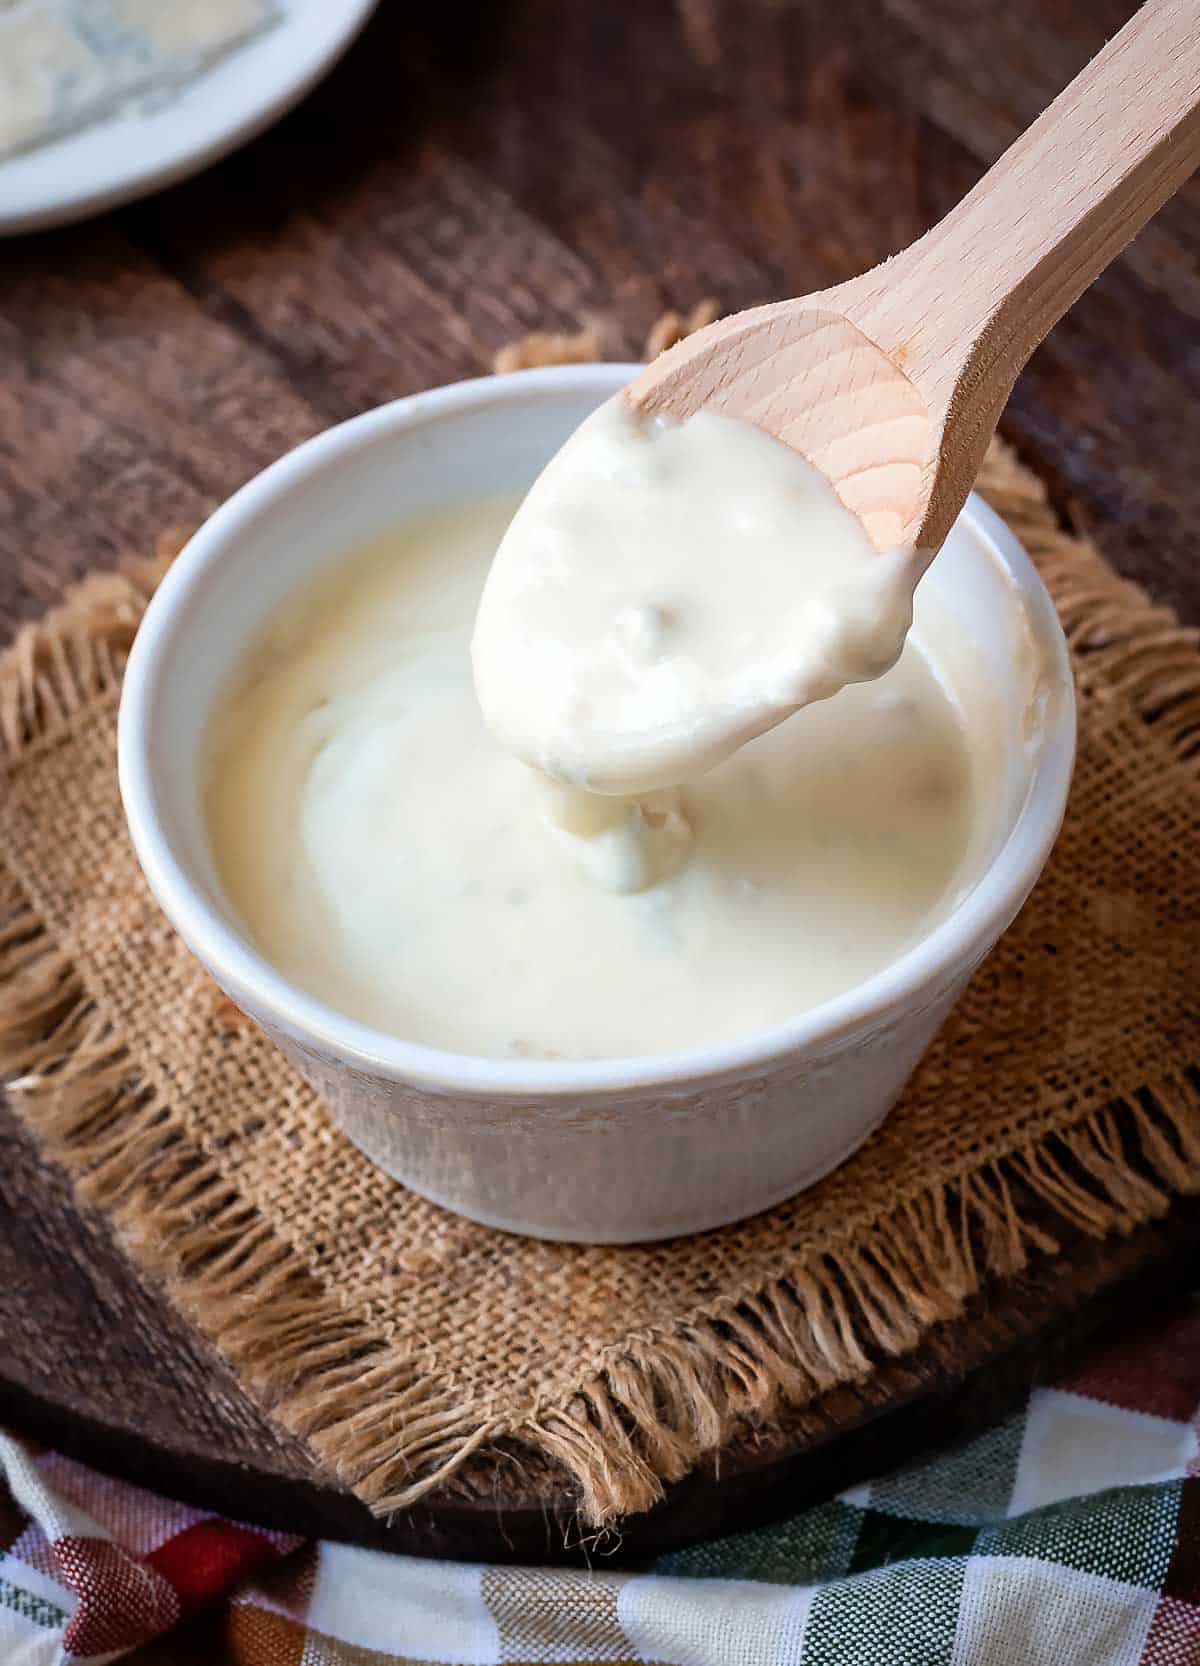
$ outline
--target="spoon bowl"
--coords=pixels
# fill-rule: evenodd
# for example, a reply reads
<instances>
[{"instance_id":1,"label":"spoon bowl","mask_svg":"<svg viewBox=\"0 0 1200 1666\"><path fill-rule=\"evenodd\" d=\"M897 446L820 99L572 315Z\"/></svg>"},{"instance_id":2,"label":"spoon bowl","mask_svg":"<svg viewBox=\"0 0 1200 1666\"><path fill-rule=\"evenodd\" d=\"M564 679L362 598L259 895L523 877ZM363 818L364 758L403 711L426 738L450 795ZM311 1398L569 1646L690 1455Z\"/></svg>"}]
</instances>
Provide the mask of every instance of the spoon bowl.
<instances>
[{"instance_id":1,"label":"spoon bowl","mask_svg":"<svg viewBox=\"0 0 1200 1666\"><path fill-rule=\"evenodd\" d=\"M750 422L787 443L827 475L845 505L858 516L878 550L914 542L926 500L925 481L933 447L933 428L925 399L900 366L843 314L833 310L838 290L797 302L779 303L745 311L703 329L657 360L631 385L630 396L646 415L668 415L681 420L705 407Z\"/></svg>"}]
</instances>

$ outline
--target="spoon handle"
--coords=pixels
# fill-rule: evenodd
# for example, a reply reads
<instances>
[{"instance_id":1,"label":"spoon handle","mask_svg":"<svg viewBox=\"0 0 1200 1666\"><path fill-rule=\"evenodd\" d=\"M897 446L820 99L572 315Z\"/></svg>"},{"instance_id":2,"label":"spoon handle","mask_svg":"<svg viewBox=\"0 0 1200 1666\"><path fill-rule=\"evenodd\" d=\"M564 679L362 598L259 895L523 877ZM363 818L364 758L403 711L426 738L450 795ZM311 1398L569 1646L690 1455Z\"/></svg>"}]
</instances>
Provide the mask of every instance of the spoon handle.
<instances>
[{"instance_id":1,"label":"spoon handle","mask_svg":"<svg viewBox=\"0 0 1200 1666\"><path fill-rule=\"evenodd\" d=\"M934 413L945 413L946 438L956 453L965 440L964 466L972 472L1017 375L1052 326L1200 163L1200 0L1149 0L942 222L898 257L848 286L846 313L906 371Z\"/></svg>"}]
</instances>

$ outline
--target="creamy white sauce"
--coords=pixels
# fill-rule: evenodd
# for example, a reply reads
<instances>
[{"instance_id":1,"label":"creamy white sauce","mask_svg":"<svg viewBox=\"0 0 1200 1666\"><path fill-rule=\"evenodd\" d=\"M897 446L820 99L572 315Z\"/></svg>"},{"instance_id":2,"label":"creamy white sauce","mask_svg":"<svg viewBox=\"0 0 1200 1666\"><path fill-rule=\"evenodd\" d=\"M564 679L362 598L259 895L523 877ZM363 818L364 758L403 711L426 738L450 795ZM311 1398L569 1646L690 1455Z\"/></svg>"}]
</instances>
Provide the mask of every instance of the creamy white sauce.
<instances>
[{"instance_id":1,"label":"creamy white sauce","mask_svg":"<svg viewBox=\"0 0 1200 1666\"><path fill-rule=\"evenodd\" d=\"M476 687L485 719L502 744L540 770L595 793L635 794L692 779L795 711L849 684L877 677L895 663L912 620L912 592L924 565L911 550L879 553L822 473L788 447L749 424L704 411L681 423L641 419L619 394L588 419L548 465L519 508L492 565L480 604L472 647Z\"/></svg>"},{"instance_id":2,"label":"creamy white sauce","mask_svg":"<svg viewBox=\"0 0 1200 1666\"><path fill-rule=\"evenodd\" d=\"M914 642L892 670L800 712L697 778L633 804L555 788L500 745L479 714L468 650L479 594L513 506L491 504L416 526L341 563L283 611L244 662L211 725L206 804L214 861L229 898L263 953L288 977L345 1014L403 1038L461 1052L500 1057L616 1057L660 1053L730 1040L780 1023L879 971L927 930L965 886L978 796L960 718ZM707 635L723 677L741 658L717 630L717 609ZM732 606L747 565L715 578ZM743 504L748 521L768 511Z\"/></svg>"}]
</instances>

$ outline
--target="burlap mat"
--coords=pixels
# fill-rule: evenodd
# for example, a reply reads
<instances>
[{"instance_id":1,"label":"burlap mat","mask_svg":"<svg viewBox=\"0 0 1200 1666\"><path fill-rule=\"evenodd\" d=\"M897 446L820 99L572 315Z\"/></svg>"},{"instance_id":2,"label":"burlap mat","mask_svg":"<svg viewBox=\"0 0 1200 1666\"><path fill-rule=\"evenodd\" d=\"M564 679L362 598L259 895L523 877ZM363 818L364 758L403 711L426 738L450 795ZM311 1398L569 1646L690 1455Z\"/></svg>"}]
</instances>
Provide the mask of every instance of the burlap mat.
<instances>
[{"instance_id":1,"label":"burlap mat","mask_svg":"<svg viewBox=\"0 0 1200 1666\"><path fill-rule=\"evenodd\" d=\"M166 925L139 878L117 795L114 727L124 658L156 575L154 564L87 580L49 619L24 631L0 667L0 1054L16 1105L51 1153L74 1170L81 1197L111 1217L132 1259L162 1275L172 1295L231 1361L249 1393L377 1511L401 1507L502 1437L564 1464L577 1481L584 1517L598 1523L646 1506L739 1423L871 1372L873 1360L912 1349L932 1324L956 1315L983 1280L1056 1248L1046 1222L1101 1235L1130 1230L1200 1184L1200 948L1200 658L1197 636L1112 572L1091 546L1061 530L1037 480L995 445L980 485L1037 560L1074 644L1081 717L1079 764L1065 831L1035 896L975 981L889 1122L852 1161L805 1196L738 1227L647 1248L599 1249L524 1241L458 1220L388 1180L333 1128L313 1093L209 981Z\"/></svg>"}]
</instances>

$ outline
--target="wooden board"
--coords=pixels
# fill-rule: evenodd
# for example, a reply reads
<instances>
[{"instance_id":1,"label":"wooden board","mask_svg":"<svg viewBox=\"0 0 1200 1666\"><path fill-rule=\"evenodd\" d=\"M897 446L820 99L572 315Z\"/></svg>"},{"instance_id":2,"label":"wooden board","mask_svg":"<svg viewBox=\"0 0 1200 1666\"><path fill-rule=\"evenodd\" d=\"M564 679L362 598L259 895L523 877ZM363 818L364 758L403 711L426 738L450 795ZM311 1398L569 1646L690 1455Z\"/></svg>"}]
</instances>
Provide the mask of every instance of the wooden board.
<instances>
[{"instance_id":1,"label":"wooden board","mask_svg":"<svg viewBox=\"0 0 1200 1666\"><path fill-rule=\"evenodd\" d=\"M863 1388L839 1388L768 1434L748 1428L720 1457L672 1489L663 1505L598 1544L582 1533L560 1476L516 1461L483 1468L388 1523L378 1522L349 1494L325 1485L304 1449L258 1414L225 1365L126 1263L101 1222L76 1211L64 1179L43 1165L9 1111L0 1111L0 1210L23 1217L23 1229L0 1231L0 1332L10 1353L0 1380L0 1420L98 1467L185 1501L283 1529L430 1556L553 1564L603 1559L605 1566L629 1565L685 1544L787 1515L935 1445L976 1431L1006 1412L1030 1386L1071 1361L1091 1336L1139 1321L1194 1282L1200 1267L1200 1199L1179 1207L1168 1220L1114 1243L1079 1240L1022 1278L988 1289L963 1320L940 1328L915 1355L888 1364Z\"/></svg>"},{"instance_id":2,"label":"wooden board","mask_svg":"<svg viewBox=\"0 0 1200 1666\"><path fill-rule=\"evenodd\" d=\"M1003 10L971 0L643 0L622 10L596 0L525 0L511 7L447 0L439 7L386 6L331 81L277 130L196 182L91 225L4 247L0 260L0 636L53 600L70 577L150 542L164 524L193 522L290 444L384 399L486 368L494 349L524 330L599 317L615 352L634 353L658 312L715 294L727 308L834 283L904 244L950 204L1134 8L1120 0L1016 0ZM82 1216L7 1109L0 1109L0 1418L112 1471L242 1517L434 1555L576 1561L587 1556L556 1476L502 1461L387 1527L318 1478L304 1449L263 1421L220 1361L127 1264L100 1223ZM625 1561L784 1512L988 1419L1094 1330L1195 1282L1200 1206L1179 1207L1170 1219L1114 1244L1079 1242L1014 1285L989 1290L968 1317L881 1373L869 1392L838 1390L769 1439L752 1431L622 1536ZM1018 386L1005 428L1118 566L1200 621L1200 476L1194 466L1200 367L1200 189L1193 183L1055 333Z\"/></svg>"}]
</instances>

